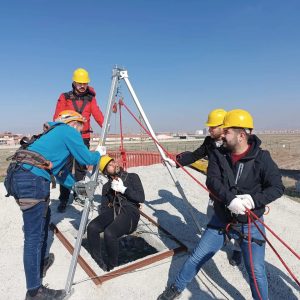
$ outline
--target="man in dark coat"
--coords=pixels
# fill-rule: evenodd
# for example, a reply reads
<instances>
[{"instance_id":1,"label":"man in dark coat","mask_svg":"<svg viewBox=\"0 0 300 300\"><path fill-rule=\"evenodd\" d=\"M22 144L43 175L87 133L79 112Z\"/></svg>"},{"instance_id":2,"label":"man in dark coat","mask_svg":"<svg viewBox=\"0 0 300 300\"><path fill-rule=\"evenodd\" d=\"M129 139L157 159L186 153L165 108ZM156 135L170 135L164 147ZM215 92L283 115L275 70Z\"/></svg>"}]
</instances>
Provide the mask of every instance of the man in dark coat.
<instances>
[{"instance_id":1,"label":"man in dark coat","mask_svg":"<svg viewBox=\"0 0 300 300\"><path fill-rule=\"evenodd\" d=\"M224 142L228 150L225 154L215 151L210 156L206 183L214 203L214 215L209 222L198 244L176 277L175 282L171 285L160 295L158 299L168 300L177 298L199 271L205 262L214 256L222 247L227 237L238 239L243 254L245 265L250 281L250 286L253 299L268 300L268 286L264 263L265 251L265 240L255 225L256 224L264 234L265 232L263 225L258 221L251 221L249 209L262 220L265 206L283 195L284 189L281 179L280 171L268 152L260 148L260 141L257 136L252 134L253 124L252 116L245 110L238 109L227 112L224 121ZM253 277L249 252L248 237L251 231L251 238L252 260L255 277ZM255 286L255 279L257 283L258 290Z\"/></svg>"},{"instance_id":2,"label":"man in dark coat","mask_svg":"<svg viewBox=\"0 0 300 300\"><path fill-rule=\"evenodd\" d=\"M129 234L136 230L138 222L140 218L140 214L139 210L140 206L145 200L144 190L140 179L138 175L134 173L128 173L118 166L116 162L109 156L102 156L100 162L99 168L102 173L107 176L108 180L103 186L100 213L96 218L89 223L87 230L88 243L92 256L101 268L108 272L118 265L119 243L119 238L126 234ZM104 231L104 241L107 252L108 260L104 261L101 255L101 246L100 233Z\"/></svg>"},{"instance_id":3,"label":"man in dark coat","mask_svg":"<svg viewBox=\"0 0 300 300\"><path fill-rule=\"evenodd\" d=\"M188 151L181 153L176 156L176 161L183 166L189 165L202 158L207 157L209 158L210 154L217 149L222 152L224 149L223 144L224 130L222 127L226 113L224 109L219 108L211 111L208 115L207 121L205 124L209 129L210 135L206 137L203 143L196 150L192 152ZM233 248L232 255L229 259L229 263L234 266L240 265L242 259L241 250L237 241L233 239ZM208 222L214 214L213 201L210 197L207 210L207 218ZM175 167L179 167L178 163ZM169 162L169 159L166 161Z\"/></svg>"}]
</instances>

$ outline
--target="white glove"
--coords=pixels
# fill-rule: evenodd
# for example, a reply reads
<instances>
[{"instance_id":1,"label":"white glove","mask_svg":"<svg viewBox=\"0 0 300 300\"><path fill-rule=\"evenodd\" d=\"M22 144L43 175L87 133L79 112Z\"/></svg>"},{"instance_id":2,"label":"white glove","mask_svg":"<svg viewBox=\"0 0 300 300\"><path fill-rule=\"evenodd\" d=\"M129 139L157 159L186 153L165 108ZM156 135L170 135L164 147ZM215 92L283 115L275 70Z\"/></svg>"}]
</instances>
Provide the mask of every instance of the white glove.
<instances>
[{"instance_id":1,"label":"white glove","mask_svg":"<svg viewBox=\"0 0 300 300\"><path fill-rule=\"evenodd\" d=\"M255 206L252 196L248 194L244 194L242 195L238 195L236 196L242 200L242 205L243 203L244 207L250 209L250 210L255 208Z\"/></svg>"},{"instance_id":2,"label":"white glove","mask_svg":"<svg viewBox=\"0 0 300 300\"><path fill-rule=\"evenodd\" d=\"M172 167L176 167L176 165L175 161L170 158L166 158L164 161L170 165Z\"/></svg>"},{"instance_id":3,"label":"white glove","mask_svg":"<svg viewBox=\"0 0 300 300\"><path fill-rule=\"evenodd\" d=\"M125 187L123 182L121 178L117 178L119 179L114 179L111 184L111 187L114 191L119 192L123 194L124 194L127 188L128 187Z\"/></svg>"},{"instance_id":4,"label":"white glove","mask_svg":"<svg viewBox=\"0 0 300 300\"><path fill-rule=\"evenodd\" d=\"M232 213L240 215L244 215L245 213L245 209L246 211L245 207L242 202L242 199L241 199L237 197L233 199L230 203L228 207L228 208Z\"/></svg>"},{"instance_id":5,"label":"white glove","mask_svg":"<svg viewBox=\"0 0 300 300\"><path fill-rule=\"evenodd\" d=\"M106 147L104 146L98 145L95 150L95 151L99 152L100 156L102 156L106 155Z\"/></svg>"}]
</instances>

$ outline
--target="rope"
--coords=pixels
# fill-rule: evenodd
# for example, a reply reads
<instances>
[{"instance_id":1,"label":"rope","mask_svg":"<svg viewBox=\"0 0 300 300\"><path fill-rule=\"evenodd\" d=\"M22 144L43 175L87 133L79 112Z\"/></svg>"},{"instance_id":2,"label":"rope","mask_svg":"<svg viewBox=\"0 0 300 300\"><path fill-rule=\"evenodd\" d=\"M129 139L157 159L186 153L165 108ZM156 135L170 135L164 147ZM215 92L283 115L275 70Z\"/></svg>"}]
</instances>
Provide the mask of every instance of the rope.
<instances>
[{"instance_id":1,"label":"rope","mask_svg":"<svg viewBox=\"0 0 300 300\"><path fill-rule=\"evenodd\" d=\"M260 233L264 238L268 244L272 249L278 258L289 273L292 277L294 280L298 285L300 288L300 283L299 281L289 268L285 262L284 262L282 258L274 247L270 242L266 236L258 226L251 216L252 215L248 214L248 218L249 216Z\"/></svg>"},{"instance_id":2,"label":"rope","mask_svg":"<svg viewBox=\"0 0 300 300\"><path fill-rule=\"evenodd\" d=\"M249 255L250 267L252 275L253 278L256 291L260 300L262 300L262 299L258 286L254 270L253 258L252 253L251 236L251 221L250 214L248 214L248 247Z\"/></svg>"},{"instance_id":3,"label":"rope","mask_svg":"<svg viewBox=\"0 0 300 300\"><path fill-rule=\"evenodd\" d=\"M126 152L124 148L123 140L124 140L123 132L122 119L122 109L121 109L123 101L122 98L120 98L119 103L119 107L120 125L120 135L121 141L120 150L122 161L122 166L125 171L127 166L127 161Z\"/></svg>"},{"instance_id":4,"label":"rope","mask_svg":"<svg viewBox=\"0 0 300 300\"><path fill-rule=\"evenodd\" d=\"M124 150L123 143L124 136L123 135L122 117L121 106L122 108L122 99L120 99L119 102L119 112L120 128L120 133L121 143L120 150L122 151Z\"/></svg>"},{"instance_id":5,"label":"rope","mask_svg":"<svg viewBox=\"0 0 300 300\"><path fill-rule=\"evenodd\" d=\"M286 248L290 251L300 260L300 255L298 254L289 246L276 234L275 233L271 228L267 225L259 218L250 210L247 209L252 216L258 221L274 235Z\"/></svg>"}]
</instances>

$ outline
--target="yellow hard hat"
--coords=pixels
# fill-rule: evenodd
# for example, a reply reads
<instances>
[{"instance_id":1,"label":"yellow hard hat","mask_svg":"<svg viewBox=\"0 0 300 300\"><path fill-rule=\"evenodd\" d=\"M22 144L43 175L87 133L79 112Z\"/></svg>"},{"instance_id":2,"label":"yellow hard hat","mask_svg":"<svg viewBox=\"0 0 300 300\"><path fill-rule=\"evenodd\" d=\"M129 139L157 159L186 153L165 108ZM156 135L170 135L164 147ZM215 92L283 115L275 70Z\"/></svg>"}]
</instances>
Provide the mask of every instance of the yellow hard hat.
<instances>
[{"instance_id":1,"label":"yellow hard hat","mask_svg":"<svg viewBox=\"0 0 300 300\"><path fill-rule=\"evenodd\" d=\"M225 128L235 127L240 128L244 128L253 129L254 127L253 123L253 119L251 115L248 111L240 109L235 109L228 112L227 113L224 119L224 123L222 127Z\"/></svg>"},{"instance_id":2,"label":"yellow hard hat","mask_svg":"<svg viewBox=\"0 0 300 300\"><path fill-rule=\"evenodd\" d=\"M211 127L219 126L223 124L224 118L226 114L226 111L223 109L216 109L214 110L213 110L209 113L207 121L205 124L206 126Z\"/></svg>"},{"instance_id":3,"label":"yellow hard hat","mask_svg":"<svg viewBox=\"0 0 300 300\"><path fill-rule=\"evenodd\" d=\"M103 155L105 156L101 156L100 160L99 169L102 173L106 170L105 169L109 163L113 160L114 160L114 159L107 155Z\"/></svg>"},{"instance_id":4,"label":"yellow hard hat","mask_svg":"<svg viewBox=\"0 0 300 300\"><path fill-rule=\"evenodd\" d=\"M71 110L63 110L65 111L61 111L58 116L55 120L57 122L61 122L66 123L66 124L70 122L75 121L83 123L87 121L86 120L82 115L75 111Z\"/></svg>"},{"instance_id":5,"label":"yellow hard hat","mask_svg":"<svg viewBox=\"0 0 300 300\"><path fill-rule=\"evenodd\" d=\"M90 81L88 72L84 69L83 68L79 68L75 70L73 74L73 78L72 78L74 82L81 83L89 83Z\"/></svg>"}]
</instances>

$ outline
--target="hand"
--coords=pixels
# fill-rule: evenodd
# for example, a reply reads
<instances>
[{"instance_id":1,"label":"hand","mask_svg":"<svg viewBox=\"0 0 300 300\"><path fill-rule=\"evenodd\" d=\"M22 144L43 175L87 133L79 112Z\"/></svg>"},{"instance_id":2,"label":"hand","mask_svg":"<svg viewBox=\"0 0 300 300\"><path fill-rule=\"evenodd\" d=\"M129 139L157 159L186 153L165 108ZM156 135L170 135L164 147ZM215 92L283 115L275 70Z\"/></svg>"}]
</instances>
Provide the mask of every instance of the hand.
<instances>
[{"instance_id":1,"label":"hand","mask_svg":"<svg viewBox=\"0 0 300 300\"><path fill-rule=\"evenodd\" d=\"M164 161L170 165L172 167L176 167L176 165L175 161L170 158L166 158Z\"/></svg>"},{"instance_id":2,"label":"hand","mask_svg":"<svg viewBox=\"0 0 300 300\"><path fill-rule=\"evenodd\" d=\"M244 194L242 195L237 195L237 197L241 199L242 203L246 209L247 208L250 209L250 210L255 208L255 206L252 196L249 194Z\"/></svg>"},{"instance_id":3,"label":"hand","mask_svg":"<svg viewBox=\"0 0 300 300\"><path fill-rule=\"evenodd\" d=\"M123 182L121 178L117 178L119 179L114 179L111 184L111 187L114 191L119 192L123 194L124 194L127 188L128 187L125 187Z\"/></svg>"},{"instance_id":4,"label":"hand","mask_svg":"<svg viewBox=\"0 0 300 300\"><path fill-rule=\"evenodd\" d=\"M98 145L95 150L95 151L99 152L100 156L102 156L106 155L106 147L101 145Z\"/></svg>"},{"instance_id":5,"label":"hand","mask_svg":"<svg viewBox=\"0 0 300 300\"><path fill-rule=\"evenodd\" d=\"M240 215L245 215L245 209L246 211L244 204L243 206L242 199L237 197L233 199L228 206L228 208L232 213Z\"/></svg>"}]
</instances>

